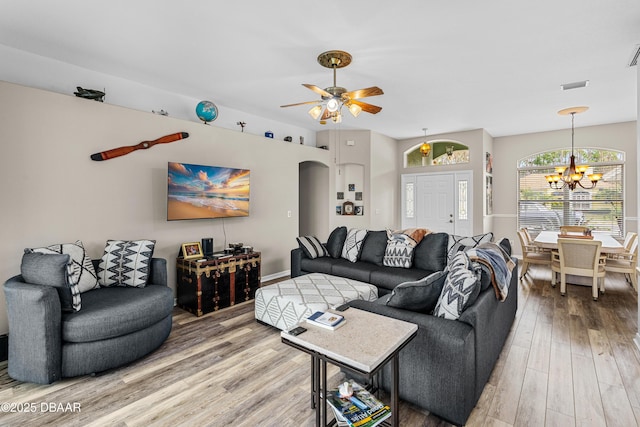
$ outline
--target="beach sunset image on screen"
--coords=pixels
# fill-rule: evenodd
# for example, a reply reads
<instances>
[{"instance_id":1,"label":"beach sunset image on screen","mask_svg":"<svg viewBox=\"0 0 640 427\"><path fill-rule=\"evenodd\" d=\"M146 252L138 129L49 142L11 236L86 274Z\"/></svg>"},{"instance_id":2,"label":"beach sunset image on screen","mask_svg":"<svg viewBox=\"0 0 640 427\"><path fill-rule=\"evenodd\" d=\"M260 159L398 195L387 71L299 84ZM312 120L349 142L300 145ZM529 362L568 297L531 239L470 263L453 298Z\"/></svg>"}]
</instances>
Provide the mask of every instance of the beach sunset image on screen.
<instances>
[{"instance_id":1,"label":"beach sunset image on screen","mask_svg":"<svg viewBox=\"0 0 640 427\"><path fill-rule=\"evenodd\" d=\"M234 217L249 216L250 176L250 170L223 167L196 165L183 163L169 162L168 167L167 220L174 220Z\"/></svg>"}]
</instances>

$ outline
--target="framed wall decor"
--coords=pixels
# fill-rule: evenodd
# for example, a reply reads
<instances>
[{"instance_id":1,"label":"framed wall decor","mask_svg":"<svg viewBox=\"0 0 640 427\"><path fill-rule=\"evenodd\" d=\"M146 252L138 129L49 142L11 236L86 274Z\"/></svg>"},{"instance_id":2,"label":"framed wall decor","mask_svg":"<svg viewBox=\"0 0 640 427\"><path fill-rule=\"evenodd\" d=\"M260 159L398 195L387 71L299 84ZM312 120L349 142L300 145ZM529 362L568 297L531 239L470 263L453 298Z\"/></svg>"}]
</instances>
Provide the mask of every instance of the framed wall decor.
<instances>
[{"instance_id":1,"label":"framed wall decor","mask_svg":"<svg viewBox=\"0 0 640 427\"><path fill-rule=\"evenodd\" d=\"M358 201L362 201L362 192L356 192L355 195L355 200Z\"/></svg>"},{"instance_id":2,"label":"framed wall decor","mask_svg":"<svg viewBox=\"0 0 640 427\"><path fill-rule=\"evenodd\" d=\"M345 201L342 206L342 214L345 215L354 215L354 203L350 201Z\"/></svg>"},{"instance_id":3,"label":"framed wall decor","mask_svg":"<svg viewBox=\"0 0 640 427\"><path fill-rule=\"evenodd\" d=\"M355 206L355 215L360 216L362 216L364 213L364 206Z\"/></svg>"},{"instance_id":4,"label":"framed wall decor","mask_svg":"<svg viewBox=\"0 0 640 427\"><path fill-rule=\"evenodd\" d=\"M486 172L490 174L493 172L493 157L491 153L487 152L486 152L485 156L486 164Z\"/></svg>"},{"instance_id":5,"label":"framed wall decor","mask_svg":"<svg viewBox=\"0 0 640 427\"><path fill-rule=\"evenodd\" d=\"M493 198L492 191L493 193L492 182L492 176L486 176L486 214L488 215L492 215L493 213Z\"/></svg>"},{"instance_id":6,"label":"framed wall decor","mask_svg":"<svg viewBox=\"0 0 640 427\"><path fill-rule=\"evenodd\" d=\"M354 184L348 184L348 191L355 191L356 187L356 185Z\"/></svg>"},{"instance_id":7,"label":"framed wall decor","mask_svg":"<svg viewBox=\"0 0 640 427\"><path fill-rule=\"evenodd\" d=\"M192 259L198 259L204 257L200 243L201 242L192 242L188 243L182 243L182 255L185 260Z\"/></svg>"},{"instance_id":8,"label":"framed wall decor","mask_svg":"<svg viewBox=\"0 0 640 427\"><path fill-rule=\"evenodd\" d=\"M339 200L343 200L344 198L344 192L337 192L337 199Z\"/></svg>"},{"instance_id":9,"label":"framed wall decor","mask_svg":"<svg viewBox=\"0 0 640 427\"><path fill-rule=\"evenodd\" d=\"M342 215L342 205L338 205L337 207L336 205L336 214L338 215Z\"/></svg>"}]
</instances>

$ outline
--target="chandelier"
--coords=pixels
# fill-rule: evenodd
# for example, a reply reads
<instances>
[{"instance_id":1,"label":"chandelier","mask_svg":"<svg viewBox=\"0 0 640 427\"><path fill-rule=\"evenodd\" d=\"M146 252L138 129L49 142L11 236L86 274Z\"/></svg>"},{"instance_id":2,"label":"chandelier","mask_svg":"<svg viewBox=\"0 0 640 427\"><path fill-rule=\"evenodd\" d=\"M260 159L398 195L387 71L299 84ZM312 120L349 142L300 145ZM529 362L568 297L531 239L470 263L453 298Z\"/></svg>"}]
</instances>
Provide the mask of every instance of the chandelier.
<instances>
[{"instance_id":1,"label":"chandelier","mask_svg":"<svg viewBox=\"0 0 640 427\"><path fill-rule=\"evenodd\" d=\"M422 155L422 157L426 157L430 154L431 150L431 145L427 142L426 137L427 139L426 131L427 133L428 128L422 128L425 134L425 140L422 144L419 149Z\"/></svg>"},{"instance_id":2,"label":"chandelier","mask_svg":"<svg viewBox=\"0 0 640 427\"><path fill-rule=\"evenodd\" d=\"M581 113L589 109L585 106L562 109L557 113L560 115L571 115L572 119L571 132L571 150L570 163L568 167L562 166L555 168L556 174L548 175L545 178L552 189L562 189L566 187L572 191L578 186L587 189L591 189L595 187L598 181L602 178L602 174L589 174L587 177L591 184L586 186L582 184L582 180L589 167L588 165L580 165L576 166L575 162L574 147L574 120L575 114Z\"/></svg>"}]
</instances>

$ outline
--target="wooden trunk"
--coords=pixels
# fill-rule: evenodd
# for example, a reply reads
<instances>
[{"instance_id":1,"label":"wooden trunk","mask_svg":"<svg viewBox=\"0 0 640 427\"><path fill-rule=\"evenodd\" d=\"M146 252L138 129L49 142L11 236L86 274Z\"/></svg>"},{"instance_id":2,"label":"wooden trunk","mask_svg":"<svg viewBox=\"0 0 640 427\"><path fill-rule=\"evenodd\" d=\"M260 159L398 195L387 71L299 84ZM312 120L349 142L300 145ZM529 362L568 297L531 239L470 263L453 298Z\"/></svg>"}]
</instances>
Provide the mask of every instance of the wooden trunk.
<instances>
[{"instance_id":1,"label":"wooden trunk","mask_svg":"<svg viewBox=\"0 0 640 427\"><path fill-rule=\"evenodd\" d=\"M177 284L178 306L198 316L225 308L254 298L256 290L261 284L261 275L260 271L261 261L260 251L247 254L241 254L223 258L207 260L205 261L177 259Z\"/></svg>"}]
</instances>

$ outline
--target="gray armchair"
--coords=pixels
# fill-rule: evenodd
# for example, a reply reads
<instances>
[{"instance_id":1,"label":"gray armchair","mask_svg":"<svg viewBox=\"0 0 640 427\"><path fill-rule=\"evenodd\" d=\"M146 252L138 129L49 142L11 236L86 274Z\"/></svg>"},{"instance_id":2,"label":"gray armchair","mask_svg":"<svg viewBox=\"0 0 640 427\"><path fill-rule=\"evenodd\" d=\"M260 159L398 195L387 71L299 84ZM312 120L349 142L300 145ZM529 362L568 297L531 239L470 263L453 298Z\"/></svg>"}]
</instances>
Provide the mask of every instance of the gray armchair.
<instances>
[{"instance_id":1,"label":"gray armchair","mask_svg":"<svg viewBox=\"0 0 640 427\"><path fill-rule=\"evenodd\" d=\"M7 280L4 285L9 321L9 350L8 373L15 380L44 384L51 383L64 377L71 377L99 372L124 365L144 356L158 348L168 337L172 326L173 292L167 285L166 259L152 258L150 281L145 288L123 287L112 287L95 289L82 294L82 307L79 312L62 312L58 293L54 287L25 283L20 275Z\"/></svg>"}]
</instances>

